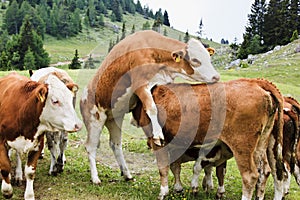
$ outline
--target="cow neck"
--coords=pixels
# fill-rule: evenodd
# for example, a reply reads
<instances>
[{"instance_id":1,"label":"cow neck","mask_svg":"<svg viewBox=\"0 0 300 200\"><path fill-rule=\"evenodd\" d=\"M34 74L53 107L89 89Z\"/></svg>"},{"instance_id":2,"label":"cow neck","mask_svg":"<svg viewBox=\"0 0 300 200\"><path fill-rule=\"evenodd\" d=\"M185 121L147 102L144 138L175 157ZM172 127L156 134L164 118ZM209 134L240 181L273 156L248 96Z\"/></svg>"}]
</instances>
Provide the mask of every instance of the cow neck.
<instances>
[{"instance_id":1,"label":"cow neck","mask_svg":"<svg viewBox=\"0 0 300 200\"><path fill-rule=\"evenodd\" d=\"M19 119L18 119L20 134L25 136L25 138L33 139L34 136L40 123L40 122L39 118L45 105L45 100L43 103L40 101L38 99L35 95L31 95L27 94L29 96L28 97L25 101L20 109L19 114Z\"/></svg>"}]
</instances>

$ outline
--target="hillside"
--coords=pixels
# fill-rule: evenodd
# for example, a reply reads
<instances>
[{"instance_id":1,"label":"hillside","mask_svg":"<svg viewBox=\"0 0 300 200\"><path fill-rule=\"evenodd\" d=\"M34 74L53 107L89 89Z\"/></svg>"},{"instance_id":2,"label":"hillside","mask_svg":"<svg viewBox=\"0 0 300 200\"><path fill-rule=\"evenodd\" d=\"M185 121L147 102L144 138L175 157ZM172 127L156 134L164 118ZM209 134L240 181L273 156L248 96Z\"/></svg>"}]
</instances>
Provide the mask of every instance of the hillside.
<instances>
[{"instance_id":1,"label":"hillside","mask_svg":"<svg viewBox=\"0 0 300 200\"><path fill-rule=\"evenodd\" d=\"M78 36L66 39L61 40L57 40L57 39L48 35L45 39L44 44L45 49L50 55L52 64L69 61L74 57L75 49L77 49L79 53L79 57L83 58L87 58L90 54L95 60L102 61L107 54L109 46L110 41L116 41L117 37L121 37L122 31L122 23L118 22L113 22L108 18L104 18L106 26L103 28L94 29L88 28L90 29L83 28L83 31ZM128 14L124 15L124 19L126 28L126 35L131 34L131 30L133 25L135 25L135 30L137 31L142 30L143 23L149 22L152 27L154 20L152 19L146 19L140 14L136 13L135 15ZM185 33L181 32L177 30L166 26L161 26L161 34L166 28L168 37L174 38L175 39L184 38ZM203 39L202 41L207 44L215 48L221 47L221 45L217 43L207 40ZM119 34L114 30L117 28L119 29Z\"/></svg>"}]
</instances>

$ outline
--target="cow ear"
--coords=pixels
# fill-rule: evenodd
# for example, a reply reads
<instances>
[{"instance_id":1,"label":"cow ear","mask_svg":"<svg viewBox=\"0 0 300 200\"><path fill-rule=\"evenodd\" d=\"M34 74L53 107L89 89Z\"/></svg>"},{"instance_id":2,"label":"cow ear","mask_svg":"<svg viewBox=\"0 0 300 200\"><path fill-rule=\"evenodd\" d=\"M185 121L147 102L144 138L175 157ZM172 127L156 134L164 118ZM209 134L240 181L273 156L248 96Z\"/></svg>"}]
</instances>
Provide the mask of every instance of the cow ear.
<instances>
[{"instance_id":1,"label":"cow ear","mask_svg":"<svg viewBox=\"0 0 300 200\"><path fill-rule=\"evenodd\" d=\"M65 86L67 86L69 90L71 90L74 94L74 96L79 89L79 86L78 85L73 83L70 83Z\"/></svg>"},{"instance_id":2,"label":"cow ear","mask_svg":"<svg viewBox=\"0 0 300 200\"><path fill-rule=\"evenodd\" d=\"M38 100L42 103L44 103L47 97L48 89L46 86L47 85L42 85L44 86L39 87L37 93L36 93Z\"/></svg>"},{"instance_id":3,"label":"cow ear","mask_svg":"<svg viewBox=\"0 0 300 200\"><path fill-rule=\"evenodd\" d=\"M215 54L215 49L210 47L209 47L207 48L206 48L210 55L211 56Z\"/></svg>"},{"instance_id":4,"label":"cow ear","mask_svg":"<svg viewBox=\"0 0 300 200\"><path fill-rule=\"evenodd\" d=\"M180 51L173 51L172 53L172 57L175 62L179 63L184 56L184 54L185 54L183 50L178 50Z\"/></svg>"}]
</instances>

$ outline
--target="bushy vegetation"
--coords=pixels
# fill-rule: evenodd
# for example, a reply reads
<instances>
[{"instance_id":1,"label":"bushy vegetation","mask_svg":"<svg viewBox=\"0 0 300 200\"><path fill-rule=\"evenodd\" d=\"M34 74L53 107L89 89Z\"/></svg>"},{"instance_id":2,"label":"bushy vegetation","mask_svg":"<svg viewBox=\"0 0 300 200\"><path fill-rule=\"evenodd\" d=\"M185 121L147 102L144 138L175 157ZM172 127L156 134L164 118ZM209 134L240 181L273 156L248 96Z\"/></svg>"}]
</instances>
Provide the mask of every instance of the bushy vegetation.
<instances>
[{"instance_id":1,"label":"bushy vegetation","mask_svg":"<svg viewBox=\"0 0 300 200\"><path fill-rule=\"evenodd\" d=\"M299 13L300 5L300 0L272 0L268 1L264 0L255 0L251 8L251 14L248 15L248 19L249 23L243 36L243 41L239 50L238 54L238 58L244 59L250 54L256 54L268 51L272 49L278 45L284 45L296 39L300 30L300 17Z\"/></svg>"}]
</instances>

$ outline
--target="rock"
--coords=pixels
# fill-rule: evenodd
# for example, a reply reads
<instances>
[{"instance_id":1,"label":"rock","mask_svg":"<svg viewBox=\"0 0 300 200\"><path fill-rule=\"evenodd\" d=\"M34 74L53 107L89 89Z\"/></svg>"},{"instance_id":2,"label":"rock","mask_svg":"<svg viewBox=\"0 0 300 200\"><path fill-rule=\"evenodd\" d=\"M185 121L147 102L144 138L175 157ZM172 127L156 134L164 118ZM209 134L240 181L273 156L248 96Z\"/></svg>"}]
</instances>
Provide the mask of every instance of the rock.
<instances>
[{"instance_id":1,"label":"rock","mask_svg":"<svg viewBox=\"0 0 300 200\"><path fill-rule=\"evenodd\" d=\"M300 45L298 45L295 49L294 51L295 53L299 53L300 51Z\"/></svg>"},{"instance_id":2,"label":"rock","mask_svg":"<svg viewBox=\"0 0 300 200\"><path fill-rule=\"evenodd\" d=\"M227 70L232 68L236 68L239 67L239 66L241 62L241 60L239 59L232 61L229 65L224 68Z\"/></svg>"}]
</instances>

